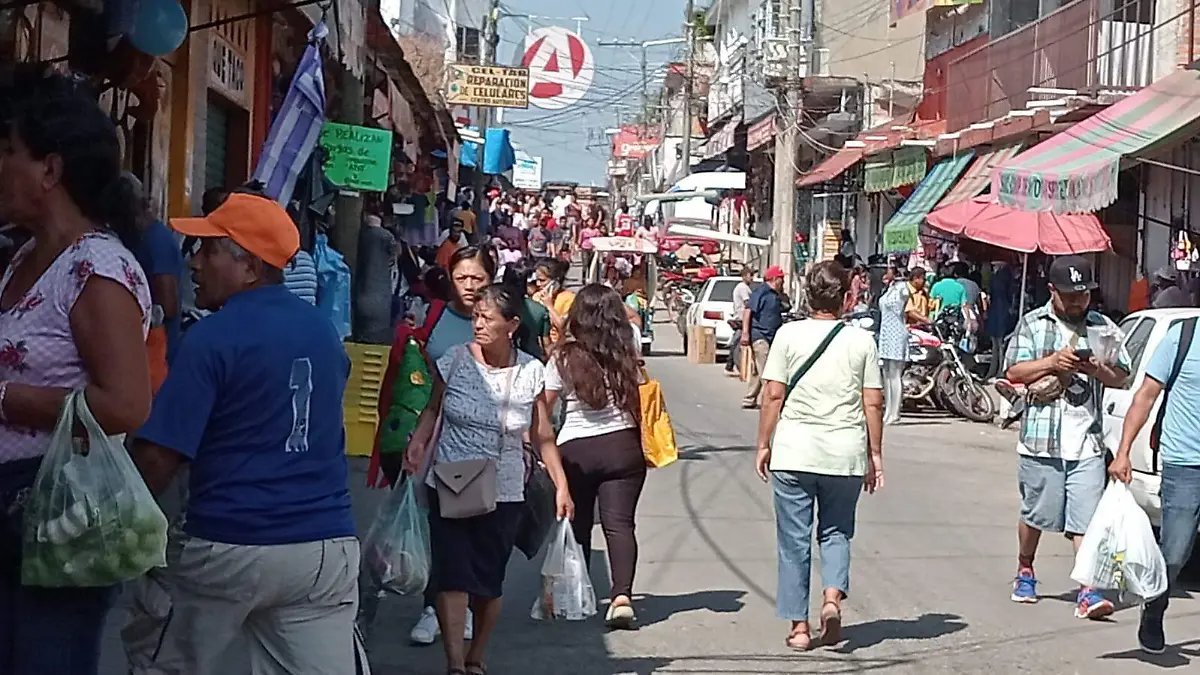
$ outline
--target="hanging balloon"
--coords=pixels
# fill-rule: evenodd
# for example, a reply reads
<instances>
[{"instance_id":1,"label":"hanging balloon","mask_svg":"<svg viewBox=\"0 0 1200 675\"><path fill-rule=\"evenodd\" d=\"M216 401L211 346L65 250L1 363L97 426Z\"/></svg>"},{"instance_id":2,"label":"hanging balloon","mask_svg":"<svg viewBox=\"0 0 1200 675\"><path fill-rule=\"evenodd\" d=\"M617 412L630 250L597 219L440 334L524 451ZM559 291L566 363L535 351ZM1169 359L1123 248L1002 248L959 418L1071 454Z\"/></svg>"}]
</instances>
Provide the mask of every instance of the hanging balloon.
<instances>
[{"instance_id":1,"label":"hanging balloon","mask_svg":"<svg viewBox=\"0 0 1200 675\"><path fill-rule=\"evenodd\" d=\"M132 29L128 37L133 46L140 51L155 56L163 56L171 53L182 44L188 33L188 17L178 0L139 0Z\"/></svg>"}]
</instances>

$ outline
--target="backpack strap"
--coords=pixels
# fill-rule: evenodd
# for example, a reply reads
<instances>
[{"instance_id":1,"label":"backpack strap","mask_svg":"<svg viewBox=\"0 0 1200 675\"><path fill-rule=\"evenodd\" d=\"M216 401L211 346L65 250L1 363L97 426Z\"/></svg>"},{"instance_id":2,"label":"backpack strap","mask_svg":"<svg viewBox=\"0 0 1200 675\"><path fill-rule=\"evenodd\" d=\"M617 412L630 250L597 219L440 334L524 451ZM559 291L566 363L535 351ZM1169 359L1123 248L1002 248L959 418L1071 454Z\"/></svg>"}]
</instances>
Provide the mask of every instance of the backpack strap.
<instances>
[{"instance_id":1,"label":"backpack strap","mask_svg":"<svg viewBox=\"0 0 1200 675\"><path fill-rule=\"evenodd\" d=\"M1167 380L1163 385L1162 401L1152 428L1150 438L1150 444L1152 455L1150 468L1152 473L1157 473L1159 464L1161 432L1168 405L1169 395L1180 374L1185 361L1190 351L1196 331L1198 320L1195 316L1184 320L1181 324L1181 331L1178 345L1171 370Z\"/></svg>"},{"instance_id":2,"label":"backpack strap","mask_svg":"<svg viewBox=\"0 0 1200 675\"><path fill-rule=\"evenodd\" d=\"M788 385L784 398L785 402L790 396L793 391L803 377L820 358L840 331L845 328L845 324L839 321L833 327L792 378Z\"/></svg>"}]
</instances>

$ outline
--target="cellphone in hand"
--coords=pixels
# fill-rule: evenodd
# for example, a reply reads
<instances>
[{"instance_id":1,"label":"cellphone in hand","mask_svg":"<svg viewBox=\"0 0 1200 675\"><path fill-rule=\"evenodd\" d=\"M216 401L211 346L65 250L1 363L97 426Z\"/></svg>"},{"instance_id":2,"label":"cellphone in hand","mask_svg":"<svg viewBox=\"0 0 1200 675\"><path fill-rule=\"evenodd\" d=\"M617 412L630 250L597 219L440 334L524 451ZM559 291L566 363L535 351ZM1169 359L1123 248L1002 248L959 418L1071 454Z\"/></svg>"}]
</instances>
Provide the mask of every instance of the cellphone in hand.
<instances>
[{"instance_id":1,"label":"cellphone in hand","mask_svg":"<svg viewBox=\"0 0 1200 675\"><path fill-rule=\"evenodd\" d=\"M1076 349L1074 352L1075 357L1081 360L1085 361L1093 357L1093 349Z\"/></svg>"}]
</instances>

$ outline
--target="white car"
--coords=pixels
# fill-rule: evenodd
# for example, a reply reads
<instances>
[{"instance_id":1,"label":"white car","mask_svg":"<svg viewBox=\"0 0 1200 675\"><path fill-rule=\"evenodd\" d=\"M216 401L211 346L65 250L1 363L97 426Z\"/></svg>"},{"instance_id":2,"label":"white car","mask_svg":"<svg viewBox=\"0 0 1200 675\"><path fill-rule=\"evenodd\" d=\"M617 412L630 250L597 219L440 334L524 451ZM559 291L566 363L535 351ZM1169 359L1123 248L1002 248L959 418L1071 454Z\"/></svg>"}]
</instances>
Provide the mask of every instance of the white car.
<instances>
[{"instance_id":1,"label":"white car","mask_svg":"<svg viewBox=\"0 0 1200 675\"><path fill-rule=\"evenodd\" d=\"M680 323L680 330L686 347L688 330L693 326L701 326L715 328L717 348L728 349L734 332L728 321L736 319L733 309L733 291L741 281L741 277L729 276L718 276L706 280L697 293L695 302L687 308Z\"/></svg>"},{"instance_id":2,"label":"white car","mask_svg":"<svg viewBox=\"0 0 1200 675\"><path fill-rule=\"evenodd\" d=\"M1119 445L1125 417L1132 403L1134 395L1144 380L1148 363L1170 327L1188 318L1200 316L1200 309L1194 308L1144 310L1127 316L1119 325L1125 337L1123 344L1129 356L1132 376L1127 389L1106 389L1103 402L1105 445L1114 452ZM1138 503L1147 513L1156 528L1161 524L1161 460L1150 447L1149 438L1161 404L1161 396L1152 409L1147 423L1135 440L1130 456L1133 472L1131 491Z\"/></svg>"}]
</instances>

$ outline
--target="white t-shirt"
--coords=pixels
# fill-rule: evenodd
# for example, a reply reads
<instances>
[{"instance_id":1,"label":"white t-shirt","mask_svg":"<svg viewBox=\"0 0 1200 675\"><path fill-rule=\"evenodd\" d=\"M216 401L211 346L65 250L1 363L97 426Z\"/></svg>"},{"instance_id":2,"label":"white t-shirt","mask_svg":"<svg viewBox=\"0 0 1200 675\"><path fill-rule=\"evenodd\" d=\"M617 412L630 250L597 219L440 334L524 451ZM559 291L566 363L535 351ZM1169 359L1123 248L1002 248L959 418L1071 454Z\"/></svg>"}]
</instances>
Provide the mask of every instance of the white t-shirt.
<instances>
[{"instance_id":1,"label":"white t-shirt","mask_svg":"<svg viewBox=\"0 0 1200 675\"><path fill-rule=\"evenodd\" d=\"M559 392L565 402L565 411L562 427L557 438L557 443L561 445L569 441L584 438L588 438L636 427L636 421L629 412L620 410L610 402L606 408L599 410L589 407L578 398L570 384L565 382L557 366L556 359L552 357L545 367L545 390Z\"/></svg>"},{"instance_id":2,"label":"white t-shirt","mask_svg":"<svg viewBox=\"0 0 1200 675\"><path fill-rule=\"evenodd\" d=\"M1060 436L1060 456L1063 460L1072 461L1100 456L1104 453L1096 434L1088 433L1096 421L1096 410L1098 406L1090 399L1096 394L1091 378L1077 372L1072 377L1061 399L1063 403L1059 430ZM1075 334L1073 330L1060 320L1055 319L1062 343L1067 344ZM1049 457L1046 453L1037 454L1018 440L1018 452L1023 455ZM1088 349L1086 330L1080 336L1075 349Z\"/></svg>"},{"instance_id":3,"label":"white t-shirt","mask_svg":"<svg viewBox=\"0 0 1200 675\"><path fill-rule=\"evenodd\" d=\"M566 215L566 211L569 205L573 203L573 198L569 196L557 196L551 201L552 213L556 219L561 219Z\"/></svg>"},{"instance_id":4,"label":"white t-shirt","mask_svg":"<svg viewBox=\"0 0 1200 675\"><path fill-rule=\"evenodd\" d=\"M866 422L862 397L862 389L882 389L882 380L875 341L870 333L848 325L836 336L787 398L773 438L770 466L771 471L794 471L840 476L860 476L866 473L868 448ZM771 346L762 378L787 385L834 326L836 321L810 319L786 324L780 328Z\"/></svg>"}]
</instances>

